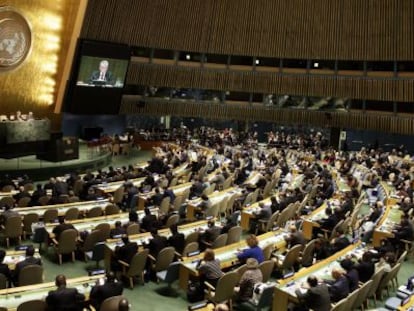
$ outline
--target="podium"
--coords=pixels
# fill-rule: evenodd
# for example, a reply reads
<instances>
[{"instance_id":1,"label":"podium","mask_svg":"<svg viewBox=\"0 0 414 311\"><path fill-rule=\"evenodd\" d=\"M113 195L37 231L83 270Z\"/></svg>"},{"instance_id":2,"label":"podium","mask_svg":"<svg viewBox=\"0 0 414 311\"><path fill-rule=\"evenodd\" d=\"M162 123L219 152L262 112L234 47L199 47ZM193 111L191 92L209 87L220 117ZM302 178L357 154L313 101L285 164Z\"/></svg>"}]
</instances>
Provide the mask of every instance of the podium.
<instances>
[{"instance_id":1,"label":"podium","mask_svg":"<svg viewBox=\"0 0 414 311\"><path fill-rule=\"evenodd\" d=\"M72 160L79 158L79 143L77 137L55 137L55 139L51 139L50 141L46 143L45 152L37 154L37 159L45 160L52 162L58 162Z\"/></svg>"}]
</instances>

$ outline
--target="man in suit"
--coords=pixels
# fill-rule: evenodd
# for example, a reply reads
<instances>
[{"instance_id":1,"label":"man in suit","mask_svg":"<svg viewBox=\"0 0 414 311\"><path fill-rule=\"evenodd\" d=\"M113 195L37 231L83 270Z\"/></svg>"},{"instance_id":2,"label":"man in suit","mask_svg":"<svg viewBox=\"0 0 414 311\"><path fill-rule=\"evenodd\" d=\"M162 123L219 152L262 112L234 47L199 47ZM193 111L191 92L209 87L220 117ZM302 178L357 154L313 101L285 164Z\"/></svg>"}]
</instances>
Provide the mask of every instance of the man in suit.
<instances>
[{"instance_id":1,"label":"man in suit","mask_svg":"<svg viewBox=\"0 0 414 311\"><path fill-rule=\"evenodd\" d=\"M154 191L155 191L155 194L151 196L151 197L148 201L148 206L160 206L161 203L163 198L163 194L159 192L161 191L160 190L157 186Z\"/></svg>"},{"instance_id":2,"label":"man in suit","mask_svg":"<svg viewBox=\"0 0 414 311\"><path fill-rule=\"evenodd\" d=\"M158 229L154 228L151 230L152 240L151 238L148 244L145 248L149 248L149 254L155 258L157 258L158 255L160 251L164 248L168 246L167 240L166 237L160 236L158 233Z\"/></svg>"},{"instance_id":3,"label":"man in suit","mask_svg":"<svg viewBox=\"0 0 414 311\"><path fill-rule=\"evenodd\" d=\"M301 308L297 308L300 310L307 310L311 309L315 311L327 311L331 310L331 302L328 287L324 284L318 284L318 279L314 276L309 276L307 280L307 284L308 290L304 293L299 289L296 290L296 294L299 299L303 304Z\"/></svg>"},{"instance_id":4,"label":"man in suit","mask_svg":"<svg viewBox=\"0 0 414 311\"><path fill-rule=\"evenodd\" d=\"M19 192L13 196L14 200L17 202L21 199L26 197L30 198L31 197L30 193L26 190L25 190L24 186L19 186Z\"/></svg>"},{"instance_id":5,"label":"man in suit","mask_svg":"<svg viewBox=\"0 0 414 311\"><path fill-rule=\"evenodd\" d=\"M56 177L55 191L54 195L58 196L63 195L67 195L69 191L69 187L68 185L62 178L58 177L57 179Z\"/></svg>"},{"instance_id":6,"label":"man in suit","mask_svg":"<svg viewBox=\"0 0 414 311\"><path fill-rule=\"evenodd\" d=\"M357 269L355 268L354 263L351 259L345 258L347 259L343 259L340 263L341 267L346 271L345 277L348 279L350 292L352 292L358 288L359 284L359 273Z\"/></svg>"},{"instance_id":7,"label":"man in suit","mask_svg":"<svg viewBox=\"0 0 414 311\"><path fill-rule=\"evenodd\" d=\"M65 230L74 229L76 230L74 226L72 224L66 223L64 217L59 217L59 225L57 225L53 230L52 232L55 236L55 238L58 242L60 237L60 236Z\"/></svg>"},{"instance_id":8,"label":"man in suit","mask_svg":"<svg viewBox=\"0 0 414 311\"><path fill-rule=\"evenodd\" d=\"M174 201L176 197L172 189L170 189L167 187L164 188L163 196L164 198L166 197L170 197L170 203L172 204Z\"/></svg>"},{"instance_id":9,"label":"man in suit","mask_svg":"<svg viewBox=\"0 0 414 311\"><path fill-rule=\"evenodd\" d=\"M63 275L57 275L55 281L57 289L49 292L46 298L47 310L50 311L81 311L83 308L83 303L86 297L82 294L80 294L76 288L66 288L66 277Z\"/></svg>"},{"instance_id":10,"label":"man in suit","mask_svg":"<svg viewBox=\"0 0 414 311\"><path fill-rule=\"evenodd\" d=\"M372 253L368 251L365 251L361 259L355 267L356 270L358 271L359 281L363 283L369 281L374 274L375 272L375 265L372 259Z\"/></svg>"},{"instance_id":11,"label":"man in suit","mask_svg":"<svg viewBox=\"0 0 414 311\"><path fill-rule=\"evenodd\" d=\"M286 240L288 244L288 248L290 248L294 246L299 244L305 247L306 241L302 232L297 230L296 226L292 225L289 228L290 233L289 234L285 239Z\"/></svg>"},{"instance_id":12,"label":"man in suit","mask_svg":"<svg viewBox=\"0 0 414 311\"><path fill-rule=\"evenodd\" d=\"M122 239L123 245L121 246L116 246L115 251L112 264L113 264L113 270L117 270L119 267L118 260L121 260L129 264L131 263L133 256L137 253L138 249L138 246L136 242L130 242L128 236L123 236Z\"/></svg>"},{"instance_id":13,"label":"man in suit","mask_svg":"<svg viewBox=\"0 0 414 311\"><path fill-rule=\"evenodd\" d=\"M123 283L116 280L114 272L111 271L106 274L106 282L100 284L98 280L97 284L91 289L90 296L90 301L93 307L97 310L99 310L101 305L104 300L111 297L116 296L122 295L123 289Z\"/></svg>"},{"instance_id":14,"label":"man in suit","mask_svg":"<svg viewBox=\"0 0 414 311\"><path fill-rule=\"evenodd\" d=\"M172 234L168 239L168 244L173 247L174 247L177 252L181 254L184 248L185 244L185 237L183 233L179 233L177 224L173 224L170 228L171 234Z\"/></svg>"},{"instance_id":15,"label":"man in suit","mask_svg":"<svg viewBox=\"0 0 414 311\"><path fill-rule=\"evenodd\" d=\"M89 79L89 84L94 84L94 82L99 81L105 82L105 84L112 85L116 84L115 83L114 78L112 74L112 72L108 71L109 63L107 60L102 60L99 65L99 70L93 72Z\"/></svg>"},{"instance_id":16,"label":"man in suit","mask_svg":"<svg viewBox=\"0 0 414 311\"><path fill-rule=\"evenodd\" d=\"M125 229L122 225L121 221L116 221L115 224L115 228L111 229L110 234L111 238L118 237L126 234L126 230Z\"/></svg>"},{"instance_id":17,"label":"man in suit","mask_svg":"<svg viewBox=\"0 0 414 311\"><path fill-rule=\"evenodd\" d=\"M350 245L350 241L341 228L338 228L336 231L337 236L331 241L331 246L332 244L331 250L332 248L332 253L335 253L345 248Z\"/></svg>"},{"instance_id":18,"label":"man in suit","mask_svg":"<svg viewBox=\"0 0 414 311\"><path fill-rule=\"evenodd\" d=\"M149 208L145 208L144 211L145 215L142 220L141 228L146 231L150 231L158 226L158 221L156 216L152 214Z\"/></svg>"},{"instance_id":19,"label":"man in suit","mask_svg":"<svg viewBox=\"0 0 414 311\"><path fill-rule=\"evenodd\" d=\"M329 280L325 281L325 283L330 284L329 290L330 298L332 302L337 302L344 298L348 296L350 292L349 283L348 279L346 277L342 272L341 270L337 269L332 269L331 273L333 280Z\"/></svg>"},{"instance_id":20,"label":"man in suit","mask_svg":"<svg viewBox=\"0 0 414 311\"><path fill-rule=\"evenodd\" d=\"M339 220L336 215L329 206L325 210L326 216L328 217L320 219L318 222L320 225L320 229L324 229L327 230L332 231L336 224L337 224Z\"/></svg>"},{"instance_id":21,"label":"man in suit","mask_svg":"<svg viewBox=\"0 0 414 311\"><path fill-rule=\"evenodd\" d=\"M401 240L413 241L414 237L412 224L410 222L408 218L408 216L404 215L401 219L400 224L396 226L395 227L392 232L393 232L394 236L393 238L390 238L390 240L398 250L401 254L404 249L405 245Z\"/></svg>"},{"instance_id":22,"label":"man in suit","mask_svg":"<svg viewBox=\"0 0 414 311\"><path fill-rule=\"evenodd\" d=\"M213 219L209 220L207 224L208 228L201 236L200 234L200 249L203 250L207 248L207 247L211 248L211 245L215 240L221 233L222 228L218 226L215 225L215 220Z\"/></svg>"},{"instance_id":23,"label":"man in suit","mask_svg":"<svg viewBox=\"0 0 414 311\"><path fill-rule=\"evenodd\" d=\"M20 273L23 268L27 266L33 265L37 265L41 266L42 264L41 259L39 258L34 257L35 250L32 246L28 246L26 250L25 259L17 263L14 272L13 280L15 285L18 286L18 282Z\"/></svg>"},{"instance_id":24,"label":"man in suit","mask_svg":"<svg viewBox=\"0 0 414 311\"><path fill-rule=\"evenodd\" d=\"M254 212L255 218L250 220L250 232L255 233L260 220L268 220L270 219L272 215L272 211L270 205L260 202L259 205L260 210L258 212Z\"/></svg>"}]
</instances>

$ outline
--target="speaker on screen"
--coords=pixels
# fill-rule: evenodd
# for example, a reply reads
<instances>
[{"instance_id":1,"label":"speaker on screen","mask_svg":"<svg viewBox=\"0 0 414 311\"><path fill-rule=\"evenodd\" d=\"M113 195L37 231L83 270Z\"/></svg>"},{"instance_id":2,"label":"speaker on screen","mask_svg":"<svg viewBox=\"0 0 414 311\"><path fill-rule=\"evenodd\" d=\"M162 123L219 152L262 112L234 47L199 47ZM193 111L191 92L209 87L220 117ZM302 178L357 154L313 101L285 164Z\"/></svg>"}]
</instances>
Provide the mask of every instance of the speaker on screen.
<instances>
[{"instance_id":1,"label":"speaker on screen","mask_svg":"<svg viewBox=\"0 0 414 311\"><path fill-rule=\"evenodd\" d=\"M76 55L73 63L71 75L65 99L65 111L75 114L118 114L123 92L125 81L130 59L130 47L126 45L107 42L86 40L79 40Z\"/></svg>"}]
</instances>

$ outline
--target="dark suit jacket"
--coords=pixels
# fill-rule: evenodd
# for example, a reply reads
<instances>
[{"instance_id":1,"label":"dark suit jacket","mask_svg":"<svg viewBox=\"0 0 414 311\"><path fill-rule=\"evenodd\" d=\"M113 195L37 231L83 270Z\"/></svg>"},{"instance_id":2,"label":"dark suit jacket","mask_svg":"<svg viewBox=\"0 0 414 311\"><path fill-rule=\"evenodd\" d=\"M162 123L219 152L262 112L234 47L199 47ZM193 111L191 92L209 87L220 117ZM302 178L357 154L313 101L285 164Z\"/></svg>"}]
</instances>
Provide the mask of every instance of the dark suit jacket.
<instances>
[{"instance_id":1,"label":"dark suit jacket","mask_svg":"<svg viewBox=\"0 0 414 311\"><path fill-rule=\"evenodd\" d=\"M82 294L78 293L77 289L72 288L61 287L54 291L50 291L46 299L47 306L47 310L52 311L78 311L82 310L82 303L86 297Z\"/></svg>"},{"instance_id":2,"label":"dark suit jacket","mask_svg":"<svg viewBox=\"0 0 414 311\"><path fill-rule=\"evenodd\" d=\"M111 84L112 85L115 83L114 78L112 74L112 72L108 71L105 74L104 80L105 80L107 84ZM89 83L93 83L93 81L98 80L100 77L100 71L98 70L96 71L94 71L89 79Z\"/></svg>"},{"instance_id":3,"label":"dark suit jacket","mask_svg":"<svg viewBox=\"0 0 414 311\"><path fill-rule=\"evenodd\" d=\"M221 228L217 226L213 226L209 228L205 231L205 232L202 239L206 242L210 243L214 242L217 237L219 236L221 232Z\"/></svg>"},{"instance_id":4,"label":"dark suit jacket","mask_svg":"<svg viewBox=\"0 0 414 311\"><path fill-rule=\"evenodd\" d=\"M335 253L345 248L349 245L350 245L350 241L344 236L342 237L340 237L336 238L332 246L332 252Z\"/></svg>"},{"instance_id":5,"label":"dark suit jacket","mask_svg":"<svg viewBox=\"0 0 414 311\"><path fill-rule=\"evenodd\" d=\"M25 267L31 265L40 265L42 264L40 258L30 257L26 257L24 260L17 263L14 272L14 277L15 285L17 281L18 282L20 271Z\"/></svg>"},{"instance_id":6,"label":"dark suit jacket","mask_svg":"<svg viewBox=\"0 0 414 311\"><path fill-rule=\"evenodd\" d=\"M336 215L334 214L332 215L331 215L326 218L320 220L321 229L330 230L332 230L338 222L338 219Z\"/></svg>"},{"instance_id":7,"label":"dark suit jacket","mask_svg":"<svg viewBox=\"0 0 414 311\"><path fill-rule=\"evenodd\" d=\"M324 283L315 287L311 287L305 294L301 293L299 289L296 292L297 297L302 300L306 307L315 311L327 311L331 310L331 304L330 297L328 289Z\"/></svg>"},{"instance_id":8,"label":"dark suit jacket","mask_svg":"<svg viewBox=\"0 0 414 311\"><path fill-rule=\"evenodd\" d=\"M349 284L350 292L352 292L358 288L359 284L359 275L358 271L354 268L350 270L344 275L347 277Z\"/></svg>"},{"instance_id":9,"label":"dark suit jacket","mask_svg":"<svg viewBox=\"0 0 414 311\"><path fill-rule=\"evenodd\" d=\"M65 182L57 182L55 185L56 196L57 195L64 195L68 194L69 188L68 184Z\"/></svg>"},{"instance_id":10,"label":"dark suit jacket","mask_svg":"<svg viewBox=\"0 0 414 311\"><path fill-rule=\"evenodd\" d=\"M157 222L158 224L157 218L156 216L151 214L152 215L147 215L143 217L142 221L141 228L147 231L151 231L152 228L157 227Z\"/></svg>"},{"instance_id":11,"label":"dark suit jacket","mask_svg":"<svg viewBox=\"0 0 414 311\"><path fill-rule=\"evenodd\" d=\"M123 289L123 287L122 282L106 282L105 284L101 285L94 286L91 291L90 295L90 299L91 303L95 308L98 311L103 301L108 298L115 296L122 295Z\"/></svg>"},{"instance_id":12,"label":"dark suit jacket","mask_svg":"<svg viewBox=\"0 0 414 311\"><path fill-rule=\"evenodd\" d=\"M342 299L348 296L350 292L348 278L347 280L346 276L341 276L340 278L333 282L329 288L330 297L332 302L337 302Z\"/></svg>"},{"instance_id":13,"label":"dark suit jacket","mask_svg":"<svg viewBox=\"0 0 414 311\"><path fill-rule=\"evenodd\" d=\"M122 227L117 228L112 229L111 228L110 235L112 238L115 236L126 234L126 230Z\"/></svg>"},{"instance_id":14,"label":"dark suit jacket","mask_svg":"<svg viewBox=\"0 0 414 311\"><path fill-rule=\"evenodd\" d=\"M133 242L129 242L129 243L122 246L116 249L115 254L116 258L125 262L129 264L131 261L133 257L137 252L138 251L138 247L137 243Z\"/></svg>"},{"instance_id":15,"label":"dark suit jacket","mask_svg":"<svg viewBox=\"0 0 414 311\"><path fill-rule=\"evenodd\" d=\"M155 235L150 241L147 247L149 250L149 254L153 256L156 259L160 251L164 248L168 246L167 240L165 237L157 235Z\"/></svg>"},{"instance_id":16,"label":"dark suit jacket","mask_svg":"<svg viewBox=\"0 0 414 311\"><path fill-rule=\"evenodd\" d=\"M270 206L263 206L265 207L261 208L258 214L256 214L256 218L265 220L270 219L270 218L272 215L272 211Z\"/></svg>"},{"instance_id":17,"label":"dark suit jacket","mask_svg":"<svg viewBox=\"0 0 414 311\"><path fill-rule=\"evenodd\" d=\"M290 235L288 240L289 242L289 248L293 247L294 246L299 244L304 246L306 243L306 241L302 232L301 232L298 231L291 234Z\"/></svg>"},{"instance_id":18,"label":"dark suit jacket","mask_svg":"<svg viewBox=\"0 0 414 311\"><path fill-rule=\"evenodd\" d=\"M150 204L151 204L155 206L159 206L161 204L163 197L164 196L160 193L156 194L155 194L151 197Z\"/></svg>"},{"instance_id":19,"label":"dark suit jacket","mask_svg":"<svg viewBox=\"0 0 414 311\"><path fill-rule=\"evenodd\" d=\"M402 240L400 239L411 241L413 240L413 230L410 224L407 225L402 227L394 233L394 238L398 240Z\"/></svg>"},{"instance_id":20,"label":"dark suit jacket","mask_svg":"<svg viewBox=\"0 0 414 311\"><path fill-rule=\"evenodd\" d=\"M364 283L371 279L371 278L375 271L375 264L372 262L361 262L355 267L358 272L359 276L359 281L363 282Z\"/></svg>"},{"instance_id":21,"label":"dark suit jacket","mask_svg":"<svg viewBox=\"0 0 414 311\"><path fill-rule=\"evenodd\" d=\"M175 249L178 253L182 253L183 250L185 245L185 238L184 234L180 233L178 233L169 237L168 242L169 245L175 248Z\"/></svg>"}]
</instances>

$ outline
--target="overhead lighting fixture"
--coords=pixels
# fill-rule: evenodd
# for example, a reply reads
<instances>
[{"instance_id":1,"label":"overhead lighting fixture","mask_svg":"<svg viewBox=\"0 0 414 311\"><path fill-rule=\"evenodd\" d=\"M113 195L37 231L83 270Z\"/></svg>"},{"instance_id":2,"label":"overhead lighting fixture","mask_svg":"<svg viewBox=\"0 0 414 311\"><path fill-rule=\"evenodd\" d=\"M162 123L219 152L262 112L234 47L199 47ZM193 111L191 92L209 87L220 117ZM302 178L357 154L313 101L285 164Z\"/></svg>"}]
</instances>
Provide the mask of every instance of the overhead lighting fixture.
<instances>
[{"instance_id":1,"label":"overhead lighting fixture","mask_svg":"<svg viewBox=\"0 0 414 311\"><path fill-rule=\"evenodd\" d=\"M260 64L260 60L258 59L256 59L255 62L256 65L259 65Z\"/></svg>"},{"instance_id":2,"label":"overhead lighting fixture","mask_svg":"<svg viewBox=\"0 0 414 311\"><path fill-rule=\"evenodd\" d=\"M314 65L313 63L314 68L319 68L319 63L318 62L314 62Z\"/></svg>"},{"instance_id":3,"label":"overhead lighting fixture","mask_svg":"<svg viewBox=\"0 0 414 311\"><path fill-rule=\"evenodd\" d=\"M185 60L190 60L191 59L191 55L190 54L186 54L185 58L187 59Z\"/></svg>"}]
</instances>

